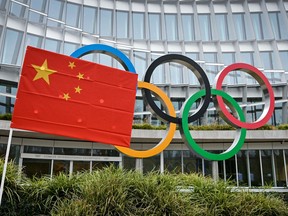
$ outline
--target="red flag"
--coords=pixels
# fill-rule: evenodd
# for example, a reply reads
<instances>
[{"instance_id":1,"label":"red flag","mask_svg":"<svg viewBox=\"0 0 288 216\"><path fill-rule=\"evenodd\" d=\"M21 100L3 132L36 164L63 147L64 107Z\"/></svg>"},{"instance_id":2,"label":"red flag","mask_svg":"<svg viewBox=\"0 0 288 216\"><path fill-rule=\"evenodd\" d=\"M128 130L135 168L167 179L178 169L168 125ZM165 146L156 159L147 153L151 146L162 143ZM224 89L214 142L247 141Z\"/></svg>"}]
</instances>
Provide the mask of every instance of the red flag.
<instances>
[{"instance_id":1,"label":"red flag","mask_svg":"<svg viewBox=\"0 0 288 216\"><path fill-rule=\"evenodd\" d=\"M11 126L12 128L16 128L76 138L98 142L128 147L130 146L131 134L137 83L137 75L133 73L113 68L55 53L31 47L27 47L15 104Z\"/></svg>"}]
</instances>

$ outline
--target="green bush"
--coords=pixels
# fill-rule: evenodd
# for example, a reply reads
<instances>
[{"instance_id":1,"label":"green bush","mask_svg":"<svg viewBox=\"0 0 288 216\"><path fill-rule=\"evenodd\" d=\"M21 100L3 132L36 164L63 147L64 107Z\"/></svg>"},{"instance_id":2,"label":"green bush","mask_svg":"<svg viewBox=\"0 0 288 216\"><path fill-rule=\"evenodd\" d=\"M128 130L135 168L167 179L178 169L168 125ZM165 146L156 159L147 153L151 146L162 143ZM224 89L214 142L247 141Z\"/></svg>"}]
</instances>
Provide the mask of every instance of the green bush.
<instances>
[{"instance_id":1,"label":"green bush","mask_svg":"<svg viewBox=\"0 0 288 216\"><path fill-rule=\"evenodd\" d=\"M279 125L277 128L277 129L282 130L288 130L288 124L281 124L283 125Z\"/></svg>"},{"instance_id":2,"label":"green bush","mask_svg":"<svg viewBox=\"0 0 288 216\"><path fill-rule=\"evenodd\" d=\"M119 215L190 215L268 215L287 215L288 211L287 203L272 194L259 193L237 192L231 191L231 183L222 181L215 182L211 178L202 176L198 174L175 174L167 173L161 174L154 172L144 175L138 172L132 171L127 171L114 167L110 167L90 173L78 173L71 176L61 174L51 179L47 177L37 178L30 180L23 177L20 183L18 180L17 167L10 162L5 188L6 194L0 210L0 215L56 215L66 216ZM184 192L185 189L191 189L192 186L192 190ZM3 161L0 166L3 167Z\"/></svg>"}]
</instances>

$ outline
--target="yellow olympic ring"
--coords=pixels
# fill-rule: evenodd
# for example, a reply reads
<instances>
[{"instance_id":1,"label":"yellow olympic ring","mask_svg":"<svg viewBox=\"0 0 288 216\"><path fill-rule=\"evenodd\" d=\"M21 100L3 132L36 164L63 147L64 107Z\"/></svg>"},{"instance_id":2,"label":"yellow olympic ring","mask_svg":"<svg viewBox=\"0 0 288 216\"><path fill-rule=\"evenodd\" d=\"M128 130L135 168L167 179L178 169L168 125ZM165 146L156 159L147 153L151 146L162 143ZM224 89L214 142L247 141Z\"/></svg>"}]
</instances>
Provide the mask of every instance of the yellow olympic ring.
<instances>
[{"instance_id":1,"label":"yellow olympic ring","mask_svg":"<svg viewBox=\"0 0 288 216\"><path fill-rule=\"evenodd\" d=\"M160 153L169 145L173 138L176 130L176 124L171 122L167 128L167 135L154 147L148 150L138 151L140 150L132 150L134 149L124 147L116 146L114 147L117 149L122 153L130 157L143 158L151 157ZM138 88L143 88L148 89L155 93L167 107L166 107L168 111L171 116L176 117L176 115L174 107L172 103L168 97L161 89L154 85L150 83L139 81L138 82Z\"/></svg>"}]
</instances>

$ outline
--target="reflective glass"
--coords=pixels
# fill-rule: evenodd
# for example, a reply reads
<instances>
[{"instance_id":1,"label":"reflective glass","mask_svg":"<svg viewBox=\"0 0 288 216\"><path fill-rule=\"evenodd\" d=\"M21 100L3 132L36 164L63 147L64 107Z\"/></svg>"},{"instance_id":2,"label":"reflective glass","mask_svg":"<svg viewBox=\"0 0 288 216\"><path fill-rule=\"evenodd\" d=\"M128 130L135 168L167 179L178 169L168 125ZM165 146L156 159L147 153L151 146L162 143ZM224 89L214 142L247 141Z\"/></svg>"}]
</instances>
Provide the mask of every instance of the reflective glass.
<instances>
[{"instance_id":1,"label":"reflective glass","mask_svg":"<svg viewBox=\"0 0 288 216\"><path fill-rule=\"evenodd\" d=\"M46 13L46 0L32 0L30 3L30 8L34 10L38 11L42 13ZM46 21L46 17L45 16L40 14L33 11L29 11L29 21L41 23L44 23Z\"/></svg>"},{"instance_id":2,"label":"reflective glass","mask_svg":"<svg viewBox=\"0 0 288 216\"><path fill-rule=\"evenodd\" d=\"M23 171L26 175L26 176L30 178L37 177L49 176L51 172L51 160L37 159L31 159L25 158L24 157L22 166L24 167L23 170Z\"/></svg>"},{"instance_id":3,"label":"reflective glass","mask_svg":"<svg viewBox=\"0 0 288 216\"><path fill-rule=\"evenodd\" d=\"M117 32L116 30L117 36L117 38L128 38L129 36L129 31L128 33L129 27L129 25L128 12L122 11L117 11L116 14L116 26Z\"/></svg>"},{"instance_id":4,"label":"reflective glass","mask_svg":"<svg viewBox=\"0 0 288 216\"><path fill-rule=\"evenodd\" d=\"M201 40L206 41L210 41L212 37L211 32L211 28L210 15L208 14L200 14L198 15L199 19L199 23L201 35Z\"/></svg>"},{"instance_id":5,"label":"reflective glass","mask_svg":"<svg viewBox=\"0 0 288 216\"><path fill-rule=\"evenodd\" d=\"M218 38L222 41L229 40L228 26L227 21L227 14L216 14L215 16L216 18L217 28L216 28L218 32Z\"/></svg>"},{"instance_id":6,"label":"reflective glass","mask_svg":"<svg viewBox=\"0 0 288 216\"><path fill-rule=\"evenodd\" d=\"M52 147L48 147L32 146L24 146L24 152L27 153L42 154L52 154Z\"/></svg>"},{"instance_id":7,"label":"reflective glass","mask_svg":"<svg viewBox=\"0 0 288 216\"><path fill-rule=\"evenodd\" d=\"M62 160L54 160L53 167L53 175L57 175L61 173L68 174L69 174L70 165L70 161Z\"/></svg>"},{"instance_id":8,"label":"reflective glass","mask_svg":"<svg viewBox=\"0 0 288 216\"><path fill-rule=\"evenodd\" d=\"M183 172L186 173L201 173L202 175L202 159L200 158L195 154L189 150L184 150L183 153Z\"/></svg>"},{"instance_id":9,"label":"reflective glass","mask_svg":"<svg viewBox=\"0 0 288 216\"><path fill-rule=\"evenodd\" d=\"M285 167L283 155L283 150L273 150L274 156L274 160L275 168L274 168L276 172L276 181L277 187L285 187L287 186L286 183Z\"/></svg>"},{"instance_id":10,"label":"reflective glass","mask_svg":"<svg viewBox=\"0 0 288 216\"><path fill-rule=\"evenodd\" d=\"M44 38L36 35L28 34L27 33L26 40L26 46L28 46L28 45L36 47L41 48L43 39Z\"/></svg>"},{"instance_id":11,"label":"reflective glass","mask_svg":"<svg viewBox=\"0 0 288 216\"><path fill-rule=\"evenodd\" d=\"M64 42L64 49L63 54L67 55L71 55L71 53L72 53L79 48L79 44L72 43L66 42Z\"/></svg>"},{"instance_id":12,"label":"reflective glass","mask_svg":"<svg viewBox=\"0 0 288 216\"><path fill-rule=\"evenodd\" d=\"M96 8L92 7L84 6L83 9L83 22L82 27L83 31L91 33L96 33L97 25L97 12Z\"/></svg>"},{"instance_id":13,"label":"reflective glass","mask_svg":"<svg viewBox=\"0 0 288 216\"><path fill-rule=\"evenodd\" d=\"M250 176L251 186L262 186L261 175L261 170L259 156L259 150L249 150L249 158L250 172Z\"/></svg>"},{"instance_id":14,"label":"reflective glass","mask_svg":"<svg viewBox=\"0 0 288 216\"><path fill-rule=\"evenodd\" d=\"M165 14L166 37L168 41L171 41L178 40L178 30L177 15L175 14Z\"/></svg>"},{"instance_id":15,"label":"reflective glass","mask_svg":"<svg viewBox=\"0 0 288 216\"><path fill-rule=\"evenodd\" d=\"M28 11L27 7L16 3L12 2L10 10L10 14L17 17L22 18L27 18L27 15ZM27 2L27 0L22 3L26 4Z\"/></svg>"},{"instance_id":16,"label":"reflective glass","mask_svg":"<svg viewBox=\"0 0 288 216\"><path fill-rule=\"evenodd\" d=\"M6 11L7 0L0 0L0 10L2 11Z\"/></svg>"},{"instance_id":17,"label":"reflective glass","mask_svg":"<svg viewBox=\"0 0 288 216\"><path fill-rule=\"evenodd\" d=\"M18 31L10 29L6 29L6 32L4 46L2 59L2 63L11 64L15 64L20 65L20 61L22 60L22 51L23 49L22 44L23 32Z\"/></svg>"},{"instance_id":18,"label":"reflective glass","mask_svg":"<svg viewBox=\"0 0 288 216\"><path fill-rule=\"evenodd\" d=\"M238 40L246 40L246 31L244 19L244 14L240 13L241 14L233 14L234 24L234 25L236 32Z\"/></svg>"},{"instance_id":19,"label":"reflective glass","mask_svg":"<svg viewBox=\"0 0 288 216\"><path fill-rule=\"evenodd\" d=\"M160 155L157 155L152 157L146 158L144 158L143 161L143 173L145 173L153 171L160 171Z\"/></svg>"},{"instance_id":20,"label":"reflective glass","mask_svg":"<svg viewBox=\"0 0 288 216\"><path fill-rule=\"evenodd\" d=\"M254 31L256 39L258 40L267 39L268 34L267 33L266 25L263 19L263 13L251 13L251 17Z\"/></svg>"},{"instance_id":21,"label":"reflective glass","mask_svg":"<svg viewBox=\"0 0 288 216\"><path fill-rule=\"evenodd\" d=\"M112 36L112 29L113 25L112 18L112 10L104 9L100 9L100 35L103 36Z\"/></svg>"},{"instance_id":22,"label":"reflective glass","mask_svg":"<svg viewBox=\"0 0 288 216\"><path fill-rule=\"evenodd\" d=\"M186 71L188 72L189 82L188 80L189 84L199 84L199 82L197 78L193 72L191 70L187 69ZM190 58L194 61L200 60L199 59L199 53L189 53L191 52L185 54L185 55ZM185 83L185 80L184 81Z\"/></svg>"},{"instance_id":23,"label":"reflective glass","mask_svg":"<svg viewBox=\"0 0 288 216\"><path fill-rule=\"evenodd\" d=\"M274 36L276 40L283 39L288 39L288 31L286 27L285 28L285 23L281 14L279 13L281 12L270 12L269 15L270 20L274 34Z\"/></svg>"},{"instance_id":24,"label":"reflective glass","mask_svg":"<svg viewBox=\"0 0 288 216\"><path fill-rule=\"evenodd\" d=\"M60 49L61 41L56 40L52 39L50 39L46 38L45 43L45 47L44 47L45 49L50 51L59 53L60 51Z\"/></svg>"},{"instance_id":25,"label":"reflective glass","mask_svg":"<svg viewBox=\"0 0 288 216\"><path fill-rule=\"evenodd\" d=\"M273 179L274 173L273 175L272 160L272 150L261 150L262 163L263 175L264 184L266 187L266 185L270 186L274 186Z\"/></svg>"},{"instance_id":26,"label":"reflective glass","mask_svg":"<svg viewBox=\"0 0 288 216\"><path fill-rule=\"evenodd\" d=\"M134 50L133 54L134 62L135 69L138 75L138 80L142 80L144 78L142 77L145 72L147 68L147 54L144 52L135 52Z\"/></svg>"},{"instance_id":27,"label":"reflective glass","mask_svg":"<svg viewBox=\"0 0 288 216\"><path fill-rule=\"evenodd\" d=\"M126 170L135 170L136 166L136 158L134 158L123 155L123 159L122 164L123 162L123 168Z\"/></svg>"},{"instance_id":28,"label":"reflective glass","mask_svg":"<svg viewBox=\"0 0 288 216\"><path fill-rule=\"evenodd\" d=\"M237 153L237 157L238 175L238 180L239 186L249 186L248 181L248 173L247 169L248 167L247 160L247 156L248 152L246 151L242 150Z\"/></svg>"},{"instance_id":29,"label":"reflective glass","mask_svg":"<svg viewBox=\"0 0 288 216\"><path fill-rule=\"evenodd\" d=\"M238 84L239 81L241 76L240 73L236 71L232 71L232 73L231 71L225 79L224 78L224 83L233 84ZM226 53L222 53L222 62L223 62L225 66L227 66L233 63L235 63L235 53L234 53L224 52Z\"/></svg>"},{"instance_id":30,"label":"reflective glass","mask_svg":"<svg viewBox=\"0 0 288 216\"><path fill-rule=\"evenodd\" d=\"M236 171L236 167L235 156L232 157L227 160L225 160L225 166L226 176L226 180L232 181L236 183L236 175L237 175ZM239 178L239 174L238 172L238 176Z\"/></svg>"},{"instance_id":31,"label":"reflective glass","mask_svg":"<svg viewBox=\"0 0 288 216\"><path fill-rule=\"evenodd\" d=\"M137 12L133 12L132 14L133 34L133 39L145 39L145 26L144 17L144 13Z\"/></svg>"},{"instance_id":32,"label":"reflective glass","mask_svg":"<svg viewBox=\"0 0 288 216\"><path fill-rule=\"evenodd\" d=\"M164 169L167 171L175 173L181 173L182 171L181 153L181 151L179 150L165 150L164 153Z\"/></svg>"},{"instance_id":33,"label":"reflective glass","mask_svg":"<svg viewBox=\"0 0 288 216\"><path fill-rule=\"evenodd\" d=\"M183 66L179 64L174 63L170 63L169 66L170 78L171 84L179 84L183 83Z\"/></svg>"},{"instance_id":34,"label":"reflective glass","mask_svg":"<svg viewBox=\"0 0 288 216\"><path fill-rule=\"evenodd\" d=\"M66 14L66 24L71 26L79 28L80 26L80 6L79 4L67 3L66 10L67 11Z\"/></svg>"},{"instance_id":35,"label":"reflective glass","mask_svg":"<svg viewBox=\"0 0 288 216\"><path fill-rule=\"evenodd\" d=\"M73 172L78 172L89 171L90 169L90 162L88 161L73 161Z\"/></svg>"},{"instance_id":36,"label":"reflective glass","mask_svg":"<svg viewBox=\"0 0 288 216\"><path fill-rule=\"evenodd\" d=\"M93 156L109 156L114 157L119 156L119 152L117 150L109 149L93 149Z\"/></svg>"},{"instance_id":37,"label":"reflective glass","mask_svg":"<svg viewBox=\"0 0 288 216\"><path fill-rule=\"evenodd\" d=\"M195 34L194 19L193 14L184 14L180 17L182 17L182 22L183 36L185 41L190 41L195 40Z\"/></svg>"},{"instance_id":38,"label":"reflective glass","mask_svg":"<svg viewBox=\"0 0 288 216\"><path fill-rule=\"evenodd\" d=\"M213 63L217 63L217 53L212 53L213 52L209 53L203 53L205 62L209 64L205 64L206 72L208 76L210 82L213 82L215 77L218 72L218 67L214 65L213 64Z\"/></svg>"},{"instance_id":39,"label":"reflective glass","mask_svg":"<svg viewBox=\"0 0 288 216\"><path fill-rule=\"evenodd\" d=\"M103 169L107 167L113 166L117 167L119 166L119 162L109 161L93 161L92 164L92 170L96 170Z\"/></svg>"},{"instance_id":40,"label":"reflective glass","mask_svg":"<svg viewBox=\"0 0 288 216\"><path fill-rule=\"evenodd\" d=\"M54 154L57 155L77 155L90 156L91 154L91 149L73 148L65 148L55 147L54 150Z\"/></svg>"},{"instance_id":41,"label":"reflective glass","mask_svg":"<svg viewBox=\"0 0 288 216\"><path fill-rule=\"evenodd\" d=\"M282 68L287 72L288 72L288 51L281 51L279 52L282 64Z\"/></svg>"},{"instance_id":42,"label":"reflective glass","mask_svg":"<svg viewBox=\"0 0 288 216\"><path fill-rule=\"evenodd\" d=\"M148 13L149 23L149 27L150 39L153 40L160 40L162 39L161 32L161 19L160 14L156 14L150 13L149 15Z\"/></svg>"},{"instance_id":43,"label":"reflective glass","mask_svg":"<svg viewBox=\"0 0 288 216\"><path fill-rule=\"evenodd\" d=\"M60 0L50 0L49 3L49 9L48 16L55 19L62 21L64 16L65 16L64 3L64 1Z\"/></svg>"}]
</instances>

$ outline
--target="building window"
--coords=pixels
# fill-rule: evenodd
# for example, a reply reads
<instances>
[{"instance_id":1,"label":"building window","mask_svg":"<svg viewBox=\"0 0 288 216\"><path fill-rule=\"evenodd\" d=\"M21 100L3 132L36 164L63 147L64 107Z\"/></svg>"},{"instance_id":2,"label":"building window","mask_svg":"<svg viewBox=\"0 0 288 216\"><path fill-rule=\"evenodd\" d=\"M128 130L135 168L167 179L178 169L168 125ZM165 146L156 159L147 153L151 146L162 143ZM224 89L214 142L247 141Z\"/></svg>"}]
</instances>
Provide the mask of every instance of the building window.
<instances>
[{"instance_id":1,"label":"building window","mask_svg":"<svg viewBox=\"0 0 288 216\"><path fill-rule=\"evenodd\" d=\"M152 171L160 171L160 154L156 155L152 157L147 158L143 158L143 172L144 174Z\"/></svg>"},{"instance_id":2,"label":"building window","mask_svg":"<svg viewBox=\"0 0 288 216\"><path fill-rule=\"evenodd\" d=\"M42 13L46 13L46 0L35 0L30 2L30 8L34 10ZM29 12L29 21L34 22L41 23L45 23L46 21L46 16L43 15L39 13L35 12L31 10Z\"/></svg>"},{"instance_id":3,"label":"building window","mask_svg":"<svg viewBox=\"0 0 288 216\"><path fill-rule=\"evenodd\" d=\"M193 14L184 14L180 17L182 17L182 25L183 33L183 37L185 41L190 41L195 40L195 34L194 19Z\"/></svg>"},{"instance_id":4,"label":"building window","mask_svg":"<svg viewBox=\"0 0 288 216\"><path fill-rule=\"evenodd\" d=\"M179 39L178 36L178 28L177 15L175 14L165 14L166 37L168 41L174 41Z\"/></svg>"},{"instance_id":5,"label":"building window","mask_svg":"<svg viewBox=\"0 0 288 216\"><path fill-rule=\"evenodd\" d=\"M15 98L8 97L0 95L0 114L11 113L13 112L13 110L15 102ZM6 83L2 83L0 79L0 93L7 94L7 93L9 94L16 95L17 89L16 84L9 84L5 82Z\"/></svg>"},{"instance_id":6,"label":"building window","mask_svg":"<svg viewBox=\"0 0 288 216\"><path fill-rule=\"evenodd\" d=\"M38 35L33 35L28 33L26 37L26 46L28 46L28 45L40 48L42 47L43 37L37 36Z\"/></svg>"},{"instance_id":7,"label":"building window","mask_svg":"<svg viewBox=\"0 0 288 216\"><path fill-rule=\"evenodd\" d=\"M207 74L208 77L210 82L213 82L215 77L218 73L219 72L218 68L219 67L213 64L217 63L217 53L212 52L210 53L204 53L205 66Z\"/></svg>"},{"instance_id":8,"label":"building window","mask_svg":"<svg viewBox=\"0 0 288 216\"><path fill-rule=\"evenodd\" d=\"M163 151L164 155L164 166L165 170L170 171L168 172L178 173L182 173L182 171L181 166L182 168L181 150L165 150Z\"/></svg>"},{"instance_id":9,"label":"building window","mask_svg":"<svg viewBox=\"0 0 288 216\"><path fill-rule=\"evenodd\" d=\"M272 150L261 150L262 167L263 171L263 181L264 185L262 186L266 185L275 186L273 180L274 176L272 164Z\"/></svg>"},{"instance_id":10,"label":"building window","mask_svg":"<svg viewBox=\"0 0 288 216\"><path fill-rule=\"evenodd\" d=\"M274 160L275 168L274 166L276 177L276 186L279 187L287 187L285 171L286 165L285 167L284 158L284 154L283 150L275 150L274 148L273 152L274 156Z\"/></svg>"},{"instance_id":11,"label":"building window","mask_svg":"<svg viewBox=\"0 0 288 216\"><path fill-rule=\"evenodd\" d=\"M113 22L112 15L113 17L112 10L104 9L100 9L100 35L103 36L112 36Z\"/></svg>"},{"instance_id":12,"label":"building window","mask_svg":"<svg viewBox=\"0 0 288 216\"><path fill-rule=\"evenodd\" d=\"M238 84L240 81L241 76L240 72L235 71L231 71L230 73L229 71L228 77L223 81L226 82L226 80L228 84ZM224 66L229 66L231 64L235 63L235 53L225 52L226 53L222 53L222 61L224 64Z\"/></svg>"},{"instance_id":13,"label":"building window","mask_svg":"<svg viewBox=\"0 0 288 216\"><path fill-rule=\"evenodd\" d=\"M5 41L4 46L2 59L2 63L18 65L20 65L22 59L23 45L22 47L23 32L22 32L7 28L6 30Z\"/></svg>"},{"instance_id":14,"label":"building window","mask_svg":"<svg viewBox=\"0 0 288 216\"><path fill-rule=\"evenodd\" d=\"M66 12L66 23L67 25L79 28L80 26L80 6L79 4L67 3ZM91 20L90 21L91 23Z\"/></svg>"},{"instance_id":15,"label":"building window","mask_svg":"<svg viewBox=\"0 0 288 216\"><path fill-rule=\"evenodd\" d=\"M279 52L282 64L282 68L287 72L288 72L288 51L281 51Z\"/></svg>"},{"instance_id":16,"label":"building window","mask_svg":"<svg viewBox=\"0 0 288 216\"><path fill-rule=\"evenodd\" d=\"M238 14L233 14L234 24L236 25L234 25L236 32L238 40L246 40L247 38L246 34L246 30L244 18L244 13L240 13Z\"/></svg>"},{"instance_id":17,"label":"building window","mask_svg":"<svg viewBox=\"0 0 288 216\"><path fill-rule=\"evenodd\" d=\"M15 16L21 18L27 18L27 11L28 11L26 6L19 4L15 2L12 2L10 10L10 14L13 16ZM23 3L26 4L27 4L27 0L24 0Z\"/></svg>"},{"instance_id":18,"label":"building window","mask_svg":"<svg viewBox=\"0 0 288 216\"><path fill-rule=\"evenodd\" d=\"M260 52L260 57L262 61L262 65L264 68L264 70L275 69L275 60L274 55L272 51L266 51L264 52ZM274 78L274 76L275 74L271 72L267 71L267 73L265 70L265 76L266 74L267 78L273 82L275 81Z\"/></svg>"},{"instance_id":19,"label":"building window","mask_svg":"<svg viewBox=\"0 0 288 216\"><path fill-rule=\"evenodd\" d=\"M193 72L187 68L186 67L186 72L188 72L188 83L191 84L199 84L199 82L197 78ZM200 60L199 59L199 53L195 52L196 53L188 52L190 53L186 53L186 56L193 60L194 61ZM184 81L185 83L185 80Z\"/></svg>"},{"instance_id":20,"label":"building window","mask_svg":"<svg viewBox=\"0 0 288 216\"><path fill-rule=\"evenodd\" d=\"M116 20L117 24L116 25L117 30L116 32L117 34L117 38L126 38L126 40L129 36L129 23L128 12L122 11L117 11L116 14L117 19Z\"/></svg>"},{"instance_id":21,"label":"building window","mask_svg":"<svg viewBox=\"0 0 288 216\"><path fill-rule=\"evenodd\" d=\"M133 54L135 69L138 75L138 80L142 80L144 78L142 77L145 72L147 68L147 54L144 52L134 52Z\"/></svg>"},{"instance_id":22,"label":"building window","mask_svg":"<svg viewBox=\"0 0 288 216\"><path fill-rule=\"evenodd\" d=\"M133 28L133 39L145 39L145 28L144 13L137 12L133 12L132 14Z\"/></svg>"},{"instance_id":23,"label":"building window","mask_svg":"<svg viewBox=\"0 0 288 216\"><path fill-rule=\"evenodd\" d=\"M84 6L83 9L83 23L82 25L83 31L88 32L94 34L98 31L96 31L97 27L97 12L96 8L92 7Z\"/></svg>"},{"instance_id":24,"label":"building window","mask_svg":"<svg viewBox=\"0 0 288 216\"><path fill-rule=\"evenodd\" d=\"M60 49L61 41L56 40L52 39L50 39L46 38L45 43L45 45L44 49L54 52L55 52L59 53L60 51Z\"/></svg>"},{"instance_id":25,"label":"building window","mask_svg":"<svg viewBox=\"0 0 288 216\"><path fill-rule=\"evenodd\" d=\"M170 79L170 83L173 84L179 84L183 83L183 70L184 66L181 64L176 63L172 62L170 63L169 64Z\"/></svg>"},{"instance_id":26,"label":"building window","mask_svg":"<svg viewBox=\"0 0 288 216\"><path fill-rule=\"evenodd\" d=\"M211 26L210 15L208 14L200 14L198 15L199 19L199 25L201 36L201 40L206 41L210 41L212 39Z\"/></svg>"},{"instance_id":27,"label":"building window","mask_svg":"<svg viewBox=\"0 0 288 216\"><path fill-rule=\"evenodd\" d=\"M255 37L257 40L261 40L266 39L268 34L267 33L266 26L267 26L263 21L263 13L251 13L251 17L254 31L255 35Z\"/></svg>"},{"instance_id":28,"label":"building window","mask_svg":"<svg viewBox=\"0 0 288 216\"><path fill-rule=\"evenodd\" d=\"M164 83L165 77L168 74L164 74L164 64L160 64L162 65L158 65L153 72L152 76L151 78L153 83L158 84ZM151 62L152 62L158 58L160 56L156 54L151 54Z\"/></svg>"},{"instance_id":29,"label":"building window","mask_svg":"<svg viewBox=\"0 0 288 216\"><path fill-rule=\"evenodd\" d=\"M278 40L284 39L288 39L288 31L286 27L285 26L284 20L280 12L270 12L269 15L270 20L272 27L275 39Z\"/></svg>"},{"instance_id":30,"label":"building window","mask_svg":"<svg viewBox=\"0 0 288 216\"><path fill-rule=\"evenodd\" d=\"M161 18L160 14L150 13L149 15L148 13L149 23L149 27L150 39L153 40L160 40L162 39L161 32Z\"/></svg>"},{"instance_id":31,"label":"building window","mask_svg":"<svg viewBox=\"0 0 288 216\"><path fill-rule=\"evenodd\" d=\"M6 11L7 0L1 0L0 3L0 10L2 11Z\"/></svg>"},{"instance_id":32,"label":"building window","mask_svg":"<svg viewBox=\"0 0 288 216\"><path fill-rule=\"evenodd\" d=\"M218 32L218 38L222 41L230 40L229 39L228 25L227 20L227 14L217 14L215 15L216 19L217 28L216 28Z\"/></svg>"},{"instance_id":33,"label":"building window","mask_svg":"<svg viewBox=\"0 0 288 216\"><path fill-rule=\"evenodd\" d=\"M249 186L262 186L262 182L260 162L259 150L250 150L248 151L249 155L249 163L250 169L249 178L250 182Z\"/></svg>"},{"instance_id":34,"label":"building window","mask_svg":"<svg viewBox=\"0 0 288 216\"><path fill-rule=\"evenodd\" d=\"M254 65L254 52L241 52L240 55L240 61L251 65ZM246 81L242 79L241 78L242 83L253 84L257 83L256 82L256 81L253 77L248 74L246 74ZM242 71L241 73L243 73Z\"/></svg>"},{"instance_id":35,"label":"building window","mask_svg":"<svg viewBox=\"0 0 288 216\"><path fill-rule=\"evenodd\" d=\"M49 3L49 9L48 16L57 20L62 21L63 21L63 17L65 16L64 3L64 1L54 0L50 0Z\"/></svg>"},{"instance_id":36,"label":"building window","mask_svg":"<svg viewBox=\"0 0 288 216\"><path fill-rule=\"evenodd\" d=\"M237 153L237 158L238 174L237 172L238 178L238 185L236 186L248 186L248 172L247 170L248 166L247 161L248 151L247 151L242 150Z\"/></svg>"},{"instance_id":37,"label":"building window","mask_svg":"<svg viewBox=\"0 0 288 216\"><path fill-rule=\"evenodd\" d=\"M71 55L73 52L79 48L79 44L72 43L66 42L64 42L64 47L63 54L67 55Z\"/></svg>"}]
</instances>

